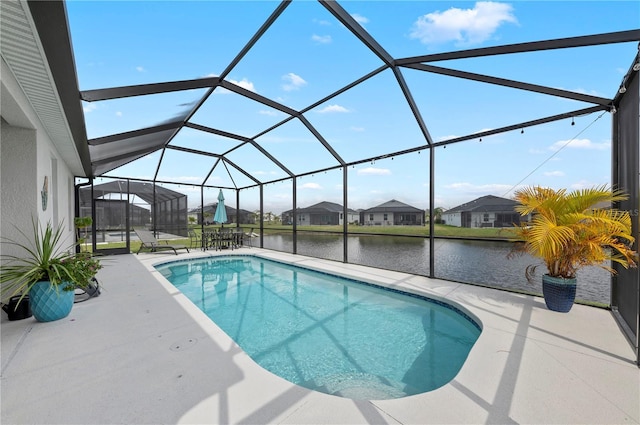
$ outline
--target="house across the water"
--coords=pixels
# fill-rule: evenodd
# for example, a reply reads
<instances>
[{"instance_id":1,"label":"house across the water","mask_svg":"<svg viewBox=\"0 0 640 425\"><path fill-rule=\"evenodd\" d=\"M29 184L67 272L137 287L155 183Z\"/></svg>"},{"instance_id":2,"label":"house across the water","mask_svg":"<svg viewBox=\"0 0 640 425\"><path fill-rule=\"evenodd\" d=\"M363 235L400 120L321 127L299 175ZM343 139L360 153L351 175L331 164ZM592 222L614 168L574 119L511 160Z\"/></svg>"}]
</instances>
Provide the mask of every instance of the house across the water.
<instances>
[{"instance_id":1,"label":"house across the water","mask_svg":"<svg viewBox=\"0 0 640 425\"><path fill-rule=\"evenodd\" d=\"M391 200L372 208L360 211L360 224L365 225L382 226L405 225L424 225L425 211L396 200Z\"/></svg>"},{"instance_id":2,"label":"house across the water","mask_svg":"<svg viewBox=\"0 0 640 425\"><path fill-rule=\"evenodd\" d=\"M442 214L445 224L460 227L476 228L489 227L511 227L520 223L520 221L527 221L527 217L522 217L516 212L514 208L518 203L514 200L491 195L487 195L448 210Z\"/></svg>"},{"instance_id":3,"label":"house across the water","mask_svg":"<svg viewBox=\"0 0 640 425\"><path fill-rule=\"evenodd\" d=\"M298 225L342 225L344 213L342 205L335 203L325 201L305 208L300 208L296 209L296 219ZM293 210L282 211L281 218L283 224L293 224ZM351 209L347 209L347 223L358 222L358 212Z\"/></svg>"}]
</instances>

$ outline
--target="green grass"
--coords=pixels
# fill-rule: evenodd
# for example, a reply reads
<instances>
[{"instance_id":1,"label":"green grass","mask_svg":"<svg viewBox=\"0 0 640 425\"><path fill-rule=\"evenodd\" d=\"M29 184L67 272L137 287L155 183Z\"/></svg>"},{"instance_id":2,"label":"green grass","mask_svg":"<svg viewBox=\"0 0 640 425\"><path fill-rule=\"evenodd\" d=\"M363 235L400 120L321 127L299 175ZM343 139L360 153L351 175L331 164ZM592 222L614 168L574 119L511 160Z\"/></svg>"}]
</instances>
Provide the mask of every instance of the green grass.
<instances>
[{"instance_id":1,"label":"green grass","mask_svg":"<svg viewBox=\"0 0 640 425\"><path fill-rule=\"evenodd\" d=\"M463 228L447 225L435 224L435 236L484 239L486 238L500 240L513 240L513 236L510 229L488 228ZM354 234L372 234L406 236L429 236L429 226L368 226L348 225L348 232ZM311 232L336 232L341 233L344 228L340 225L321 225L317 226L297 226L297 230L302 232L306 231ZM272 224L265 224L264 229L266 234L273 234L292 231L292 226L287 226Z\"/></svg>"},{"instance_id":2,"label":"green grass","mask_svg":"<svg viewBox=\"0 0 640 425\"><path fill-rule=\"evenodd\" d=\"M509 228L463 228L447 225L435 224L435 235L443 237L506 240L514 240ZM425 237L429 236L429 226L368 226L348 225L349 234L364 234L406 236L420 236ZM340 233L344 230L341 225L320 225L316 226L297 226L298 232ZM292 233L293 226L265 223L264 228L265 235ZM100 244L100 249L106 249L124 247L126 242L115 242L106 244ZM170 243L190 246L190 238L170 240ZM131 252L137 252L140 246L140 241L133 240L129 243ZM253 227L255 233L259 233L259 225L241 225L246 233ZM217 230L220 226L205 226L206 231ZM199 235L202 231L200 226L196 226L192 229ZM232 228L236 226L232 224L224 228Z\"/></svg>"}]
</instances>

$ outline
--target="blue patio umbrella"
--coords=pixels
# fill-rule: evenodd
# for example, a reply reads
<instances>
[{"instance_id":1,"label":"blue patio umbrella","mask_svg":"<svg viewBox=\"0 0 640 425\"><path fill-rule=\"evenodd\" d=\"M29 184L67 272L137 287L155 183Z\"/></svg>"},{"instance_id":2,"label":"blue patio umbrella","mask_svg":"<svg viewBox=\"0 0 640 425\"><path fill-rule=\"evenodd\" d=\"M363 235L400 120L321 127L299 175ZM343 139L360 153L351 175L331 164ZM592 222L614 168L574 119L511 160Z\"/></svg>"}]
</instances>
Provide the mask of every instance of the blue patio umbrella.
<instances>
[{"instance_id":1,"label":"blue patio umbrella","mask_svg":"<svg viewBox=\"0 0 640 425\"><path fill-rule=\"evenodd\" d=\"M213 220L215 222L217 222L223 224L227 221L227 217L226 210L224 203L224 196L222 190L220 189L218 197L218 202Z\"/></svg>"}]
</instances>

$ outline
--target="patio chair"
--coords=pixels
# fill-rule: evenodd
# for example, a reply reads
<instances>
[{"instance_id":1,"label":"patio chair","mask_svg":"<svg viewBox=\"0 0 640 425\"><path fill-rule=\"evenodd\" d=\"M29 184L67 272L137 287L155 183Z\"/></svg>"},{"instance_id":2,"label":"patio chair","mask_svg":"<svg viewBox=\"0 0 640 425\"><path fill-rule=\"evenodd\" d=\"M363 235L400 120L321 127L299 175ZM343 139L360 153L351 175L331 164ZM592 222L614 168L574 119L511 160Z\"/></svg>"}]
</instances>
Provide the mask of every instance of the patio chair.
<instances>
[{"instance_id":1,"label":"patio chair","mask_svg":"<svg viewBox=\"0 0 640 425\"><path fill-rule=\"evenodd\" d=\"M246 239L250 248L252 247L252 238L256 236L254 233L254 228L252 227L248 233L244 234L243 243L244 246L244 239Z\"/></svg>"},{"instance_id":2,"label":"patio chair","mask_svg":"<svg viewBox=\"0 0 640 425\"><path fill-rule=\"evenodd\" d=\"M151 252L156 252L160 250L164 250L169 249L173 250L176 255L178 255L177 250L180 249L186 249L189 253L189 248L185 245L179 245L161 244L150 231L142 229L133 229L141 242L140 249L135 253L137 254L141 251L143 247L147 247L151 249Z\"/></svg>"},{"instance_id":3,"label":"patio chair","mask_svg":"<svg viewBox=\"0 0 640 425\"><path fill-rule=\"evenodd\" d=\"M194 249L194 247L198 248L198 247L202 248L203 247L202 238L193 230L189 230L188 233L190 240L190 248Z\"/></svg>"}]
</instances>

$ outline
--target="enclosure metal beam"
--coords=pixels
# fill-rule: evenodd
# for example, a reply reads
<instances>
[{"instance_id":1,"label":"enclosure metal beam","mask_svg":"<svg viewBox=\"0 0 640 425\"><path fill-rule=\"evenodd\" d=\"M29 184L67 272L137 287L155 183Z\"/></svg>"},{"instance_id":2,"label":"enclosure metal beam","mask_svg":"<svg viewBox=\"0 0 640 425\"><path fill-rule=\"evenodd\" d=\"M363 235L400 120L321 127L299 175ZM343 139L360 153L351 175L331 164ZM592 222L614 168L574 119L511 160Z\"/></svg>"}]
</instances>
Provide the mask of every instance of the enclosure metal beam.
<instances>
[{"instance_id":1,"label":"enclosure metal beam","mask_svg":"<svg viewBox=\"0 0 640 425\"><path fill-rule=\"evenodd\" d=\"M347 221L348 213L348 175L348 171L346 166L342 167L343 173L343 262L348 264L348 219Z\"/></svg>"},{"instance_id":2,"label":"enclosure metal beam","mask_svg":"<svg viewBox=\"0 0 640 425\"><path fill-rule=\"evenodd\" d=\"M433 147L443 146L477 138L480 138L506 132L525 128L565 119L576 117L602 111L609 111L612 105L605 106L601 105L559 114L543 118L503 127L476 133L460 137L449 139L439 142L434 143Z\"/></svg>"},{"instance_id":3,"label":"enclosure metal beam","mask_svg":"<svg viewBox=\"0 0 640 425\"><path fill-rule=\"evenodd\" d=\"M583 36L547 40L473 49L402 58L395 61L396 65L403 66L415 63L439 61L496 55L539 51L546 50L581 47L599 45L640 41L640 30L636 29L626 31L614 32Z\"/></svg>"},{"instance_id":4,"label":"enclosure metal beam","mask_svg":"<svg viewBox=\"0 0 640 425\"><path fill-rule=\"evenodd\" d=\"M232 139L233 139L245 142L249 142L251 139L247 138L247 137L228 132L216 129L202 125L190 122L186 122L184 125L187 127L197 130L217 135Z\"/></svg>"},{"instance_id":5,"label":"enclosure metal beam","mask_svg":"<svg viewBox=\"0 0 640 425\"><path fill-rule=\"evenodd\" d=\"M373 71L334 92L322 99L316 102L301 110L300 113L303 114L330 100L335 97L360 84L365 81L366 81L385 70L386 70L390 67L383 65Z\"/></svg>"},{"instance_id":6,"label":"enclosure metal beam","mask_svg":"<svg viewBox=\"0 0 640 425\"><path fill-rule=\"evenodd\" d=\"M412 64L405 67L409 68L459 78L508 87L550 95L575 100L590 103L604 105L610 105L613 100L605 98L544 86L501 78L468 72L422 64Z\"/></svg>"},{"instance_id":7,"label":"enclosure metal beam","mask_svg":"<svg viewBox=\"0 0 640 425\"><path fill-rule=\"evenodd\" d=\"M229 82L223 79L219 85L235 93L248 98L255 101L292 116L298 116L299 112L286 106L281 104L261 95Z\"/></svg>"},{"instance_id":8,"label":"enclosure metal beam","mask_svg":"<svg viewBox=\"0 0 640 425\"><path fill-rule=\"evenodd\" d=\"M416 120L419 127L425 139L429 145L433 145L433 140L421 115L418 107L406 82L399 68L392 68L397 81L408 103L413 115Z\"/></svg>"},{"instance_id":9,"label":"enclosure metal beam","mask_svg":"<svg viewBox=\"0 0 640 425\"><path fill-rule=\"evenodd\" d=\"M184 123L181 121L176 121L163 124L157 126L140 129L101 137L87 140L89 145L94 146L119 141L126 139L137 137L179 128Z\"/></svg>"},{"instance_id":10,"label":"enclosure metal beam","mask_svg":"<svg viewBox=\"0 0 640 425\"><path fill-rule=\"evenodd\" d=\"M263 248L264 244L264 237L263 239L264 231L264 192L263 194L264 188L263 190L264 185L260 184L259 188L260 198L259 206L260 210L260 237L259 244L260 248Z\"/></svg>"},{"instance_id":11,"label":"enclosure metal beam","mask_svg":"<svg viewBox=\"0 0 640 425\"><path fill-rule=\"evenodd\" d=\"M324 138L313 126L304 116L300 115L298 118L317 139L331 154L339 163L344 166L345 162L341 157L333 148Z\"/></svg>"},{"instance_id":12,"label":"enclosure metal beam","mask_svg":"<svg viewBox=\"0 0 640 425\"><path fill-rule=\"evenodd\" d=\"M158 94L186 90L216 87L220 81L220 76L195 79L157 83L125 86L80 91L80 96L81 100L89 102L108 100L131 97L136 96Z\"/></svg>"},{"instance_id":13,"label":"enclosure metal beam","mask_svg":"<svg viewBox=\"0 0 640 425\"><path fill-rule=\"evenodd\" d=\"M364 44L389 67L393 66L394 59L355 19L334 0L319 0L322 5Z\"/></svg>"},{"instance_id":14,"label":"enclosure metal beam","mask_svg":"<svg viewBox=\"0 0 640 425\"><path fill-rule=\"evenodd\" d=\"M435 278L435 225L434 221L435 197L435 149L433 148L429 150L429 199L430 211L429 215L430 219L429 228L429 278Z\"/></svg>"},{"instance_id":15,"label":"enclosure metal beam","mask_svg":"<svg viewBox=\"0 0 640 425\"><path fill-rule=\"evenodd\" d=\"M250 142L253 146L274 163L289 175L289 177L294 177L294 173L292 172L278 160L274 157L254 140L250 140Z\"/></svg>"},{"instance_id":16,"label":"enclosure metal beam","mask_svg":"<svg viewBox=\"0 0 640 425\"><path fill-rule=\"evenodd\" d=\"M256 179L250 174L233 162L226 158L221 155L189 148L179 146L171 145L167 145L166 149L174 150L189 153L211 157L219 158L223 159L223 164L226 162L233 166L237 171L243 174L255 183L260 183L260 181ZM229 172L230 178L231 176Z\"/></svg>"},{"instance_id":17,"label":"enclosure metal beam","mask_svg":"<svg viewBox=\"0 0 640 425\"><path fill-rule=\"evenodd\" d=\"M290 176L293 176L293 173L286 167L281 163L267 151L258 144L255 140L239 135L215 129L201 125L192 123L186 123L185 126L198 130L214 134L248 143L258 150L270 160L274 163ZM232 151L233 149L223 154L225 155ZM236 149L243 145L240 145L233 148Z\"/></svg>"},{"instance_id":18,"label":"enclosure metal beam","mask_svg":"<svg viewBox=\"0 0 640 425\"><path fill-rule=\"evenodd\" d=\"M129 163L130 162L143 156L150 153L151 153L164 148L161 146L152 146L123 154L111 157L106 158L92 162L92 166L97 166L124 159L130 159Z\"/></svg>"},{"instance_id":19,"label":"enclosure metal beam","mask_svg":"<svg viewBox=\"0 0 640 425\"><path fill-rule=\"evenodd\" d=\"M220 75L220 78L223 79L235 68L240 61L249 51L278 18L290 3L290 0L283 0L276 8L257 31Z\"/></svg>"},{"instance_id":20,"label":"enclosure metal beam","mask_svg":"<svg viewBox=\"0 0 640 425\"><path fill-rule=\"evenodd\" d=\"M297 213L297 178L292 178L292 205L293 209L292 210L293 224L292 231L293 229L292 238L292 248L293 254L297 254L297 220L298 222Z\"/></svg>"},{"instance_id":21,"label":"enclosure metal beam","mask_svg":"<svg viewBox=\"0 0 640 425\"><path fill-rule=\"evenodd\" d=\"M222 158L218 157L209 171L205 177L203 181L203 184L207 181L217 166L221 159Z\"/></svg>"}]
</instances>

